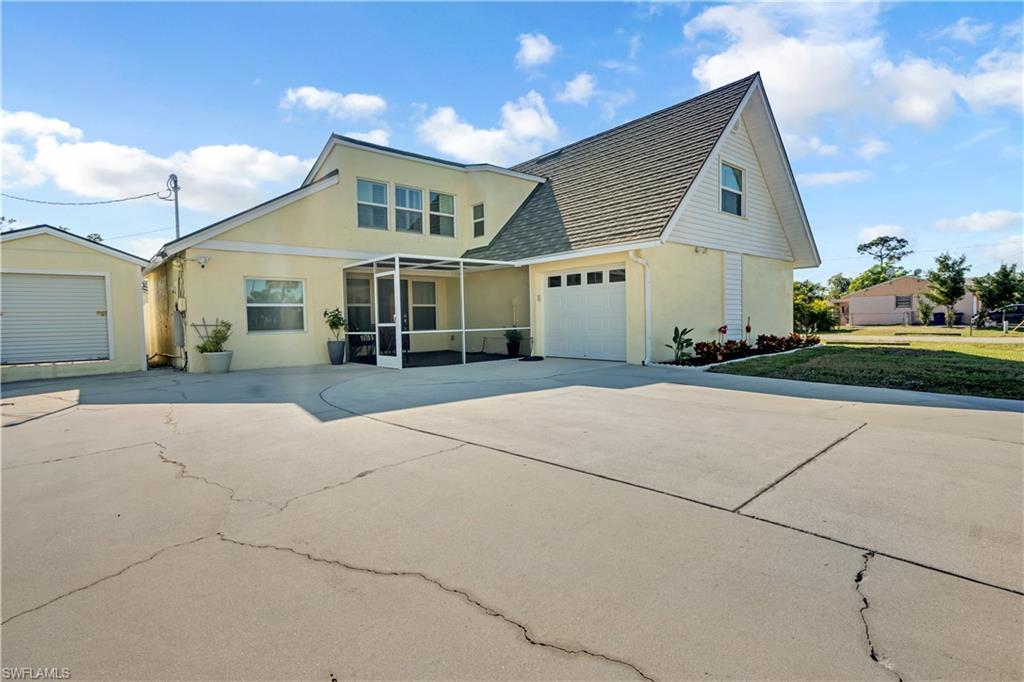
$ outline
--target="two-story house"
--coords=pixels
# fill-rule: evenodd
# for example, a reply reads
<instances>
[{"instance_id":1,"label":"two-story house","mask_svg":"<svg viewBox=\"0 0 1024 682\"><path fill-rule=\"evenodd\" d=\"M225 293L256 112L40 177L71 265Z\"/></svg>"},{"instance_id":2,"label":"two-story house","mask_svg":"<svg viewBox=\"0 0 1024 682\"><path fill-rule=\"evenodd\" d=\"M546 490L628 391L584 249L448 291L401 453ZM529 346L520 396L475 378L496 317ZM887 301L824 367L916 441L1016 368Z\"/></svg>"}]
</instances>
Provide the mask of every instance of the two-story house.
<instances>
[{"instance_id":1,"label":"two-story house","mask_svg":"<svg viewBox=\"0 0 1024 682\"><path fill-rule=\"evenodd\" d=\"M673 326L693 327L697 339L715 338L724 323L729 338L740 338L748 319L754 334L791 331L793 268L817 266L820 261L792 172L758 74L508 168L452 162L334 135L330 138L302 185L293 191L166 244L146 268L150 300L147 333L150 352L174 356L178 365L199 340L195 324L221 319L232 322L236 369L325 363L328 334L321 311L340 306L349 320L350 353L397 368L418 352L503 352L502 330L520 328L525 350L535 355L643 362L667 359ZM189 369L204 370L194 352Z\"/></svg>"}]
</instances>

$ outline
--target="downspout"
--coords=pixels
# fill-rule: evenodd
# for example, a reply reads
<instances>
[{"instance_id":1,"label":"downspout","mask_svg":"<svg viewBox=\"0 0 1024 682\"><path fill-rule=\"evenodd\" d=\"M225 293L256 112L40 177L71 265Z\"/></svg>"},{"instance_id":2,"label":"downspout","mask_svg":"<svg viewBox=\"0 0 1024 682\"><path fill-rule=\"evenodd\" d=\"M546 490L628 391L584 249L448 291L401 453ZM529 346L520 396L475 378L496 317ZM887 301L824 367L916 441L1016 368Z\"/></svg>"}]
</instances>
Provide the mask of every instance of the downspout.
<instances>
[{"instance_id":1,"label":"downspout","mask_svg":"<svg viewBox=\"0 0 1024 682\"><path fill-rule=\"evenodd\" d=\"M649 262L645 259L637 256L635 250L630 250L628 254L631 260L643 267L644 275L644 296L645 318L645 352L643 362L644 366L652 364L652 340L653 328L652 299L651 292L652 288L651 271Z\"/></svg>"}]
</instances>

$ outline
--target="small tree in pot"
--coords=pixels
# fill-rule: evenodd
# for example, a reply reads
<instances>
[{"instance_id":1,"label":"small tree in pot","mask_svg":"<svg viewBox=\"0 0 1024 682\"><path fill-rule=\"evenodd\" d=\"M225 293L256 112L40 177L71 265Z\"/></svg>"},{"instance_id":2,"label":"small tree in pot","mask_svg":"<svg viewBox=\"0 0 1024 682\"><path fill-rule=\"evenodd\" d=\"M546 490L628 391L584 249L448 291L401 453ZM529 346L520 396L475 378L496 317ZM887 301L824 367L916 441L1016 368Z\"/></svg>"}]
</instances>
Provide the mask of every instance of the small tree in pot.
<instances>
[{"instance_id":1,"label":"small tree in pot","mask_svg":"<svg viewBox=\"0 0 1024 682\"><path fill-rule=\"evenodd\" d=\"M520 344L523 337L519 329L510 328L503 332L506 340L507 352L510 357L518 357L520 354Z\"/></svg>"},{"instance_id":2,"label":"small tree in pot","mask_svg":"<svg viewBox=\"0 0 1024 682\"><path fill-rule=\"evenodd\" d=\"M335 339L327 341L328 352L331 364L337 365L343 364L344 360L346 343L342 336L347 326L347 321L340 309L336 308L329 310L324 310L323 315L325 321Z\"/></svg>"},{"instance_id":3,"label":"small tree in pot","mask_svg":"<svg viewBox=\"0 0 1024 682\"><path fill-rule=\"evenodd\" d=\"M195 349L203 355L209 373L223 373L228 372L234 351L225 350L224 346L230 337L232 325L226 321L219 321L210 328L205 327L205 338Z\"/></svg>"}]
</instances>

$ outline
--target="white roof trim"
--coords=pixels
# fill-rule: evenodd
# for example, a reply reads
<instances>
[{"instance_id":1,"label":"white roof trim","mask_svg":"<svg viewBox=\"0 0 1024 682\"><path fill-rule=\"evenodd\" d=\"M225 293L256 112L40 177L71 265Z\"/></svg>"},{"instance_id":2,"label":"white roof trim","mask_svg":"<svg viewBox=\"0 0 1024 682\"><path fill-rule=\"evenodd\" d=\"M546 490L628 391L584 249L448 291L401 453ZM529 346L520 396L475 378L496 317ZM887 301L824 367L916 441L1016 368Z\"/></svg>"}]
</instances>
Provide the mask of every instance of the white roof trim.
<instances>
[{"instance_id":1,"label":"white roof trim","mask_svg":"<svg viewBox=\"0 0 1024 682\"><path fill-rule=\"evenodd\" d=\"M362 260L385 254L374 252L300 246L271 243L228 240L211 239L202 243L201 249L208 250L271 254L278 255L292 255L338 259Z\"/></svg>"},{"instance_id":2,"label":"white roof trim","mask_svg":"<svg viewBox=\"0 0 1024 682\"><path fill-rule=\"evenodd\" d=\"M798 268L820 266L821 260L795 180L772 110L765 94L759 74L751 84L713 148L662 232L660 239L665 242L676 228L694 193L695 189L712 169L717 166L717 162L728 134L735 128L750 100L756 92L760 97L771 129L773 141L784 167L787 180L800 216L800 226L807 240L814 262L798 264ZM795 260L799 261L788 232L785 233Z\"/></svg>"},{"instance_id":3,"label":"white roof trim","mask_svg":"<svg viewBox=\"0 0 1024 682\"><path fill-rule=\"evenodd\" d=\"M303 187L292 191L197 231L165 245L162 250L165 254L162 258L151 261L146 270L147 274L172 255L207 241L222 233L242 225L309 196L337 184L339 180L336 173Z\"/></svg>"},{"instance_id":4,"label":"white roof trim","mask_svg":"<svg viewBox=\"0 0 1024 682\"><path fill-rule=\"evenodd\" d=\"M316 161L301 185L306 186L316 174L320 171L328 156L335 146L342 146L410 161L444 168L455 171L474 172L491 172L519 179L540 183L546 182L545 178L512 170L489 164L477 164L463 165L455 163L450 163L385 149L380 149L375 146L361 144L337 137L333 135L323 148Z\"/></svg>"},{"instance_id":5,"label":"white roof trim","mask_svg":"<svg viewBox=\"0 0 1024 682\"><path fill-rule=\"evenodd\" d=\"M520 264L507 261L467 258L455 256L441 256L404 253L392 253L388 254L377 255L359 262L344 265L343 270L366 267L382 261L390 261L406 259L411 259L428 261L434 265L449 264L461 264L473 266L495 266L512 267ZM411 267L429 266L424 263L419 266L404 266L405 270Z\"/></svg>"},{"instance_id":6,"label":"white roof trim","mask_svg":"<svg viewBox=\"0 0 1024 682\"><path fill-rule=\"evenodd\" d=\"M0 241L6 242L44 234L56 237L97 251L109 256L125 260L142 268L149 263L145 259L97 242L92 241L78 235L48 226L39 226L0 234Z\"/></svg>"},{"instance_id":7,"label":"white roof trim","mask_svg":"<svg viewBox=\"0 0 1024 682\"><path fill-rule=\"evenodd\" d=\"M512 261L515 265L520 266L601 255L615 253L637 249L653 248L664 245L661 240L647 240L649 241L626 243L617 243L605 246L555 253Z\"/></svg>"}]
</instances>

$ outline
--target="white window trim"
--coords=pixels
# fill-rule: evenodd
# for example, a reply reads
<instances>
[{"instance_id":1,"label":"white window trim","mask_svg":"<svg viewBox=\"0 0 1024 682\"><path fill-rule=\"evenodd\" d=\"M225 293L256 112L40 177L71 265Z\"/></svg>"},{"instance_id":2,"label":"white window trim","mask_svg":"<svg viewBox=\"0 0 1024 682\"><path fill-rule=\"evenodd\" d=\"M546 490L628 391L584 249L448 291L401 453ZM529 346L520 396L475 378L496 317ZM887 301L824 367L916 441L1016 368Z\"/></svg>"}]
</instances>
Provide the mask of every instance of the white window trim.
<instances>
[{"instance_id":1,"label":"white window trim","mask_svg":"<svg viewBox=\"0 0 1024 682\"><path fill-rule=\"evenodd\" d=\"M308 291L306 278L283 275L246 275L243 277L242 298L245 312L246 330L246 335L271 335L308 333L308 313L306 300ZM301 330L296 329L280 330L260 330L252 331L248 329L248 321L247 308L252 307L283 307L290 308L299 307L298 304L278 303L249 303L247 299L246 284L247 280L274 280L297 281L302 282L303 301L301 305L303 312L303 326Z\"/></svg>"},{"instance_id":2,"label":"white window trim","mask_svg":"<svg viewBox=\"0 0 1024 682\"><path fill-rule=\"evenodd\" d=\"M391 208L387 201L383 204L359 200L358 189L359 181L377 184L382 184L386 187L385 196L390 198L391 192L391 182L363 177L356 177L356 226L360 229L370 229L380 231L390 231L391 219ZM364 205L376 207L382 207L386 209L386 226L382 228L378 227L368 226L361 225L359 219L359 205Z\"/></svg>"},{"instance_id":3,"label":"white window trim","mask_svg":"<svg viewBox=\"0 0 1024 682\"><path fill-rule=\"evenodd\" d=\"M395 183L393 188L394 192L395 206L395 232L400 234L417 235L422 236L429 232L429 219L427 215L429 200L429 190L411 185ZM419 210L421 221L421 230L418 232L406 230L399 230L397 216L399 211L406 211L412 213L418 212L414 209L411 209L398 206L397 192L399 188L407 190L419 191L421 198L421 204L424 207Z\"/></svg>"},{"instance_id":4,"label":"white window trim","mask_svg":"<svg viewBox=\"0 0 1024 682\"><path fill-rule=\"evenodd\" d=\"M912 310L914 306L914 301L912 295L904 296L898 295L894 295L894 309L903 310ZM901 298L907 299L908 305L904 306L899 305Z\"/></svg>"},{"instance_id":5,"label":"white window trim","mask_svg":"<svg viewBox=\"0 0 1024 682\"><path fill-rule=\"evenodd\" d=\"M481 238L485 236L486 220L486 209L483 201L472 206L471 209L474 213L471 214L473 227L473 238ZM478 205L482 210L482 217L478 219L475 217L475 209ZM477 223L482 223L482 228L479 235L477 234Z\"/></svg>"},{"instance_id":6,"label":"white window trim","mask_svg":"<svg viewBox=\"0 0 1024 682\"><path fill-rule=\"evenodd\" d=\"M745 198L746 193L745 189L748 178L747 168L732 162L720 159L719 164L719 194L718 198L719 206L719 212L736 218L746 218L747 214L747 204ZM735 189L725 186L722 181L722 166L728 166L741 172L741 190L737 192ZM740 196L740 215L724 210L722 203L721 191L727 191Z\"/></svg>"},{"instance_id":7,"label":"white window trim","mask_svg":"<svg viewBox=\"0 0 1024 682\"><path fill-rule=\"evenodd\" d=\"M426 228L426 234L432 237L454 238L458 237L458 222L456 217L458 208L457 197L455 194L439 190L430 189L427 194L427 208L428 216ZM434 212L430 207L430 192L451 196L453 205L453 212L450 214L439 212ZM435 215L452 218L453 228L453 235L435 234L430 231L430 217Z\"/></svg>"},{"instance_id":8,"label":"white window trim","mask_svg":"<svg viewBox=\"0 0 1024 682\"><path fill-rule=\"evenodd\" d=\"M417 279L415 280L409 280L409 289L410 317L409 321L410 331L416 331L415 322L415 308L434 308L435 316L435 330L423 330L426 331L437 331L437 325L439 320L438 301L438 289L436 281L430 280ZM416 283L428 283L433 284L435 301L431 304L423 304L415 302L414 288Z\"/></svg>"}]
</instances>

